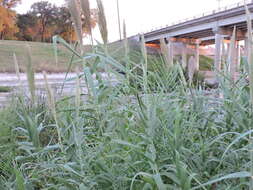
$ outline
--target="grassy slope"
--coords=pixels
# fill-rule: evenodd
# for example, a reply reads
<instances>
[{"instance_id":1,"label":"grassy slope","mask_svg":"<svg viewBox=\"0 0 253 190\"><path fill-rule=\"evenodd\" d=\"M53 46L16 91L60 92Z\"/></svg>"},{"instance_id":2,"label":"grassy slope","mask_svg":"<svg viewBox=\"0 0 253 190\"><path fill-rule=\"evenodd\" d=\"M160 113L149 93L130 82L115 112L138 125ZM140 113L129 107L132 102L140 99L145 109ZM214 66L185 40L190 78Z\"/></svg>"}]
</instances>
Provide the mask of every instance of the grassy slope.
<instances>
[{"instance_id":1,"label":"grassy slope","mask_svg":"<svg viewBox=\"0 0 253 190\"><path fill-rule=\"evenodd\" d=\"M213 63L213 59L209 57L202 55L200 55L200 70L206 71L208 70L212 70Z\"/></svg>"},{"instance_id":2,"label":"grassy slope","mask_svg":"<svg viewBox=\"0 0 253 190\"><path fill-rule=\"evenodd\" d=\"M27 60L26 53L27 55L26 43L30 46L32 50L32 55L33 63L35 64L36 72L39 72L44 70L50 72L62 72L66 71L67 66L70 56L69 51L62 47L59 47L59 53L58 51L59 61L58 66L55 62L53 45L49 43L32 42L14 41L4 41L0 40L0 72L15 72L13 60L13 54L14 52L17 56L21 71L25 72L25 65ZM213 61L212 59L202 55L200 57L200 70L211 70L211 65ZM115 58L124 57L123 49L121 44L112 44L110 48L112 54L116 55Z\"/></svg>"},{"instance_id":3,"label":"grassy slope","mask_svg":"<svg viewBox=\"0 0 253 190\"><path fill-rule=\"evenodd\" d=\"M26 54L27 56L27 51L26 44L27 44L31 47L32 53L32 58L37 72L44 70L52 72L61 72L66 70L68 61L70 56L70 55L69 51L68 51L62 47L59 48L59 62L58 66L55 62L53 47L53 45L49 43L30 42L16 41L2 41L1 39L0 44L0 72L14 72L15 70L13 60L13 54L14 52L17 56L21 71L25 71L25 66L27 59Z\"/></svg>"}]
</instances>

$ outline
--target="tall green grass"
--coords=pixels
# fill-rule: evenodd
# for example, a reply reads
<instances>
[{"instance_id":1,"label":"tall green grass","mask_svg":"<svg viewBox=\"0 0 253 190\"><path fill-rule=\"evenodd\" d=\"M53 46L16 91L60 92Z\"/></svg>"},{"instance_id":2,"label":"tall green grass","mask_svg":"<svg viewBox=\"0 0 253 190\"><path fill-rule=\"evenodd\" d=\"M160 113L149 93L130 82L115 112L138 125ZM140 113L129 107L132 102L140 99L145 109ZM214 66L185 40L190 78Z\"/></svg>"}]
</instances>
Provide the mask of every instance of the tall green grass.
<instances>
[{"instance_id":1,"label":"tall green grass","mask_svg":"<svg viewBox=\"0 0 253 190\"><path fill-rule=\"evenodd\" d=\"M210 190L226 190L251 189L252 164L251 151L252 118L250 88L246 79L247 73L241 73L241 78L235 82L231 82L231 77L225 74L217 74L220 79L220 84L217 89L206 91L200 86L190 87L181 67L175 64L168 69L168 63L161 57L152 57L147 54L143 37L139 45L142 50L142 56L138 62L132 61L126 37L122 45L126 51L122 60L116 59L101 45L96 47L96 51L83 55L59 37L55 37L53 41L61 43L72 52L75 59L71 59L70 65L84 64L81 73L77 68L76 87L76 95L60 99L56 103L45 76L47 95L47 100L40 97L35 97L36 105L25 104L22 98L13 100L12 105L0 111L0 189L45 189L51 190L116 189L125 190L154 189L193 190L197 189ZM107 71L112 76L105 80L101 75L101 71ZM81 90L81 84L86 86L89 91L88 97Z\"/></svg>"}]
</instances>

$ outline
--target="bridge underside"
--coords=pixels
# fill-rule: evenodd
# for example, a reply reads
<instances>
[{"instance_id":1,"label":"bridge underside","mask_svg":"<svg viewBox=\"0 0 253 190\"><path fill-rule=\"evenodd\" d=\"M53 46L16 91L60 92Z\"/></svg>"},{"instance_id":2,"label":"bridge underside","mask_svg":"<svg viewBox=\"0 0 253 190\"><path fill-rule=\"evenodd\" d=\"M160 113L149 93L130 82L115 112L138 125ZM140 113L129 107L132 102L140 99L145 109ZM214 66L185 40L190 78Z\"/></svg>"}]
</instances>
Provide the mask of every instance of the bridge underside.
<instances>
[{"instance_id":1,"label":"bridge underside","mask_svg":"<svg viewBox=\"0 0 253 190\"><path fill-rule=\"evenodd\" d=\"M222 62L222 57L224 53L228 54L228 48L231 43L231 36L232 38L234 29L235 29L235 41L233 45L235 50L233 50L233 64L232 68L233 72L236 72L236 69L240 63L241 48L239 44L239 41L245 40L245 47L247 44L247 20L245 8L244 6L239 6L232 9L226 10L219 12L206 16L164 28L144 34L144 37L147 44L160 44L161 39L165 39L165 41L168 45L169 50L172 57L173 55L173 43L181 43L184 48L190 47L189 45L194 47L195 53L194 57L195 59L195 68L199 70L199 46L205 46L214 44L215 46L214 64L216 70L220 70ZM186 54L187 50L182 50L181 60L182 64L186 66L189 65ZM248 5L248 10L249 8L251 18L253 18L253 0ZM169 59L173 61L173 57Z\"/></svg>"},{"instance_id":2,"label":"bridge underside","mask_svg":"<svg viewBox=\"0 0 253 190\"><path fill-rule=\"evenodd\" d=\"M186 33L174 36L172 37L179 40L177 41L185 41L185 42L189 41L189 43L193 43L198 40L200 41L200 45L210 45L215 44L215 36L216 32L214 28L210 28L210 29L203 30L194 32ZM242 23L238 23L225 26L221 27L219 27L220 32L219 33L224 36L223 37L224 39L229 40L235 27L237 31L236 40L239 41L244 40L247 32L247 23L245 22L240 22ZM146 40L146 43L160 44L160 39L155 39L153 40ZM253 21L252 24L253 26Z\"/></svg>"}]
</instances>

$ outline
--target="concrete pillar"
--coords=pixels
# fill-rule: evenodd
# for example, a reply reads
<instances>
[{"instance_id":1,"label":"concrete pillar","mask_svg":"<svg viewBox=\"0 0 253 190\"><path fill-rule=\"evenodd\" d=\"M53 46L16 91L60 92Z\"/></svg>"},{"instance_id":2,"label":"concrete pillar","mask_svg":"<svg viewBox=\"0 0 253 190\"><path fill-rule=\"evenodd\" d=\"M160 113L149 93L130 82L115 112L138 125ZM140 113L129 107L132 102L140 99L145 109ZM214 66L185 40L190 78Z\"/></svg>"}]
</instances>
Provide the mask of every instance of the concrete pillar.
<instances>
[{"instance_id":1,"label":"concrete pillar","mask_svg":"<svg viewBox=\"0 0 253 190\"><path fill-rule=\"evenodd\" d=\"M238 42L236 41L235 40L234 49L230 50L232 51L231 63L230 68L230 72L232 80L235 81L236 73L238 62L238 54L237 56L238 52Z\"/></svg>"},{"instance_id":2,"label":"concrete pillar","mask_svg":"<svg viewBox=\"0 0 253 190\"><path fill-rule=\"evenodd\" d=\"M228 57L229 56L230 44L229 42L227 45L226 57L227 56Z\"/></svg>"},{"instance_id":3,"label":"concrete pillar","mask_svg":"<svg viewBox=\"0 0 253 190\"><path fill-rule=\"evenodd\" d=\"M246 60L248 60L249 52L248 51L249 45L248 34L246 33L244 40L244 55L242 56L245 56ZM244 68L243 66L244 71L247 71L248 69L247 64L244 64Z\"/></svg>"},{"instance_id":4,"label":"concrete pillar","mask_svg":"<svg viewBox=\"0 0 253 190\"><path fill-rule=\"evenodd\" d=\"M216 33L215 36L215 64L214 62L215 68L218 71L222 70L221 69L221 63L222 57L221 53L222 39L222 35L218 33Z\"/></svg>"},{"instance_id":5,"label":"concrete pillar","mask_svg":"<svg viewBox=\"0 0 253 190\"><path fill-rule=\"evenodd\" d=\"M189 59L189 62L187 66L188 67L187 71L188 69L188 75L190 83L192 83L194 74L196 71L197 70L196 65L196 61L194 57L192 55Z\"/></svg>"},{"instance_id":6,"label":"concrete pillar","mask_svg":"<svg viewBox=\"0 0 253 190\"><path fill-rule=\"evenodd\" d=\"M196 63L195 61L196 66L195 67L198 72L199 70L199 63L200 57L199 59L200 53L200 49L199 51L200 43L201 42L197 42L196 45L195 58Z\"/></svg>"},{"instance_id":7,"label":"concrete pillar","mask_svg":"<svg viewBox=\"0 0 253 190\"><path fill-rule=\"evenodd\" d=\"M182 43L182 67L185 69L186 68L188 64L187 63L187 44L186 43Z\"/></svg>"},{"instance_id":8,"label":"concrete pillar","mask_svg":"<svg viewBox=\"0 0 253 190\"><path fill-rule=\"evenodd\" d=\"M224 68L224 64L226 63L226 58L227 58L226 54L227 54L225 41L223 37L222 42L222 54L221 58L222 56L221 65L222 63L221 68Z\"/></svg>"},{"instance_id":9,"label":"concrete pillar","mask_svg":"<svg viewBox=\"0 0 253 190\"><path fill-rule=\"evenodd\" d=\"M246 35L244 39L244 56L246 56L247 58L248 54L248 44L249 46L248 41L248 36Z\"/></svg>"},{"instance_id":10,"label":"concrete pillar","mask_svg":"<svg viewBox=\"0 0 253 190\"><path fill-rule=\"evenodd\" d=\"M239 44L239 40L237 43L237 47L236 48L237 52L236 56L237 56L236 71L237 73L240 69L241 61L241 48Z\"/></svg>"},{"instance_id":11,"label":"concrete pillar","mask_svg":"<svg viewBox=\"0 0 253 190\"><path fill-rule=\"evenodd\" d=\"M173 40L170 36L168 39L167 37L168 43L168 52L169 50L168 56L170 63L172 63L173 66Z\"/></svg>"}]
</instances>

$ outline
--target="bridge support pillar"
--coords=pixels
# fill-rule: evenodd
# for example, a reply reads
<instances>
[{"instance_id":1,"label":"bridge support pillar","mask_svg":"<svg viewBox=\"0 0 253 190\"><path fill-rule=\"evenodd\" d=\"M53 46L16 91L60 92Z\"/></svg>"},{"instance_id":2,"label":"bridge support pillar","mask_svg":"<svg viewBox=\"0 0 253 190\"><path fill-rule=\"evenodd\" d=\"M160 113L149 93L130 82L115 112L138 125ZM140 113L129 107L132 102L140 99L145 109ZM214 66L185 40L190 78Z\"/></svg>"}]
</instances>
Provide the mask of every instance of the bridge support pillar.
<instances>
[{"instance_id":1,"label":"bridge support pillar","mask_svg":"<svg viewBox=\"0 0 253 190\"><path fill-rule=\"evenodd\" d=\"M222 52L221 50L222 54L221 58L222 57L221 63L224 65L226 62L226 57L227 59L226 53L227 55L226 46L226 41L223 36L222 41Z\"/></svg>"},{"instance_id":2,"label":"bridge support pillar","mask_svg":"<svg viewBox=\"0 0 253 190\"><path fill-rule=\"evenodd\" d=\"M241 60L241 47L240 49L239 40L236 45L237 55L236 54L237 58L236 69L238 72L240 70Z\"/></svg>"},{"instance_id":3,"label":"bridge support pillar","mask_svg":"<svg viewBox=\"0 0 253 190\"><path fill-rule=\"evenodd\" d=\"M200 49L199 51L200 44L199 40L197 43L196 41L196 49L195 54L195 58L196 64L195 62L196 66L195 67L198 72L199 70L199 64L200 60L199 62L200 58L199 60L200 54Z\"/></svg>"},{"instance_id":4,"label":"bridge support pillar","mask_svg":"<svg viewBox=\"0 0 253 190\"><path fill-rule=\"evenodd\" d=\"M249 46L248 42L248 38L246 34L246 37L244 39L244 56L248 57L248 44Z\"/></svg>"},{"instance_id":5,"label":"bridge support pillar","mask_svg":"<svg viewBox=\"0 0 253 190\"><path fill-rule=\"evenodd\" d=\"M182 67L185 69L187 66L187 44L186 43L182 43Z\"/></svg>"},{"instance_id":6,"label":"bridge support pillar","mask_svg":"<svg viewBox=\"0 0 253 190\"><path fill-rule=\"evenodd\" d=\"M167 37L168 43L168 52L169 50L168 54L170 62L173 64L173 38L169 37L168 39Z\"/></svg>"},{"instance_id":7,"label":"bridge support pillar","mask_svg":"<svg viewBox=\"0 0 253 190\"><path fill-rule=\"evenodd\" d=\"M234 48L235 49L230 51L234 52L232 54L230 69L230 73L232 80L235 80L235 76L236 72L238 65L237 67L238 63L238 55L239 57L238 52L239 47L238 49L239 44L238 41L235 41Z\"/></svg>"},{"instance_id":8,"label":"bridge support pillar","mask_svg":"<svg viewBox=\"0 0 253 190\"><path fill-rule=\"evenodd\" d=\"M216 33L215 36L215 63L214 61L215 69L218 71L222 70L221 69L221 63L222 57L221 53L222 39L222 35L218 33Z\"/></svg>"}]
</instances>

